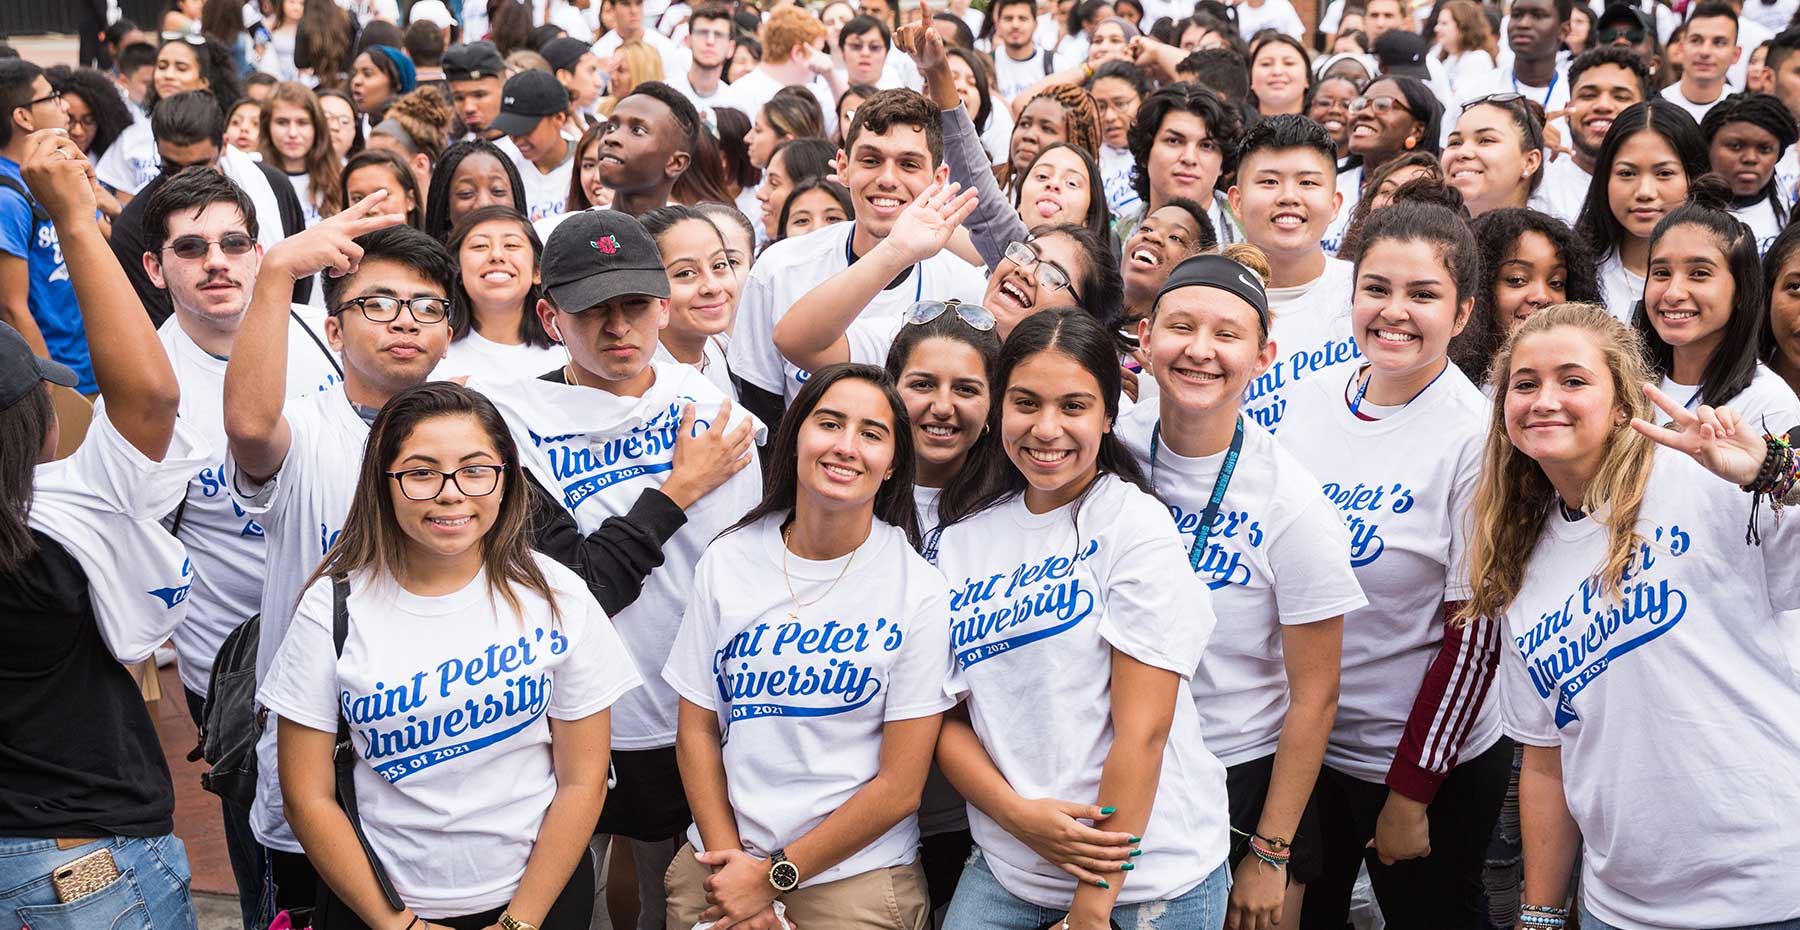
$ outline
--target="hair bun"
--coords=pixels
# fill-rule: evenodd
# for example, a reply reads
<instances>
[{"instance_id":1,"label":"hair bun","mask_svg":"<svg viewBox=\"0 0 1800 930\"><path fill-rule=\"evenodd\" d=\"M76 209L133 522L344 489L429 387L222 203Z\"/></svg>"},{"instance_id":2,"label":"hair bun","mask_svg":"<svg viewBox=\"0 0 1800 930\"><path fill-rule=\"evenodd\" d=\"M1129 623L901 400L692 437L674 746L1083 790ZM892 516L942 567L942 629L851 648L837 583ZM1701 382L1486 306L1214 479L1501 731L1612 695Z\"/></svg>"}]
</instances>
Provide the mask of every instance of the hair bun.
<instances>
[{"instance_id":1,"label":"hair bun","mask_svg":"<svg viewBox=\"0 0 1800 930\"><path fill-rule=\"evenodd\" d=\"M1733 196L1729 183L1716 173L1709 172L1689 181L1688 202L1696 206L1728 213L1732 204Z\"/></svg>"}]
</instances>

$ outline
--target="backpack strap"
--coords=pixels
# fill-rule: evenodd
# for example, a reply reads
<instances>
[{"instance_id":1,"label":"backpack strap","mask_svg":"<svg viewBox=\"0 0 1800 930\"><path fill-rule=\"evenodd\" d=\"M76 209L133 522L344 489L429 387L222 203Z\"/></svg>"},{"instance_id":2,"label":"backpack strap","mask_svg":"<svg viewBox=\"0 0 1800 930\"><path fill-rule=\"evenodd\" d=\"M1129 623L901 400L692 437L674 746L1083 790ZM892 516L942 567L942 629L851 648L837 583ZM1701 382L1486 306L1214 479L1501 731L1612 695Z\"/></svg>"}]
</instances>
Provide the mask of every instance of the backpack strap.
<instances>
[{"instance_id":1,"label":"backpack strap","mask_svg":"<svg viewBox=\"0 0 1800 930\"><path fill-rule=\"evenodd\" d=\"M325 343L299 315L296 311L290 308L290 316L307 334L321 352L338 376L341 382L344 376L343 370L337 359ZM338 644L341 653L341 639Z\"/></svg>"},{"instance_id":2,"label":"backpack strap","mask_svg":"<svg viewBox=\"0 0 1800 930\"><path fill-rule=\"evenodd\" d=\"M29 193L22 183L17 179L10 176L0 175L0 188L13 191L19 194L26 202L31 211L34 221L38 223L50 222L51 218L47 212Z\"/></svg>"},{"instance_id":3,"label":"backpack strap","mask_svg":"<svg viewBox=\"0 0 1800 930\"><path fill-rule=\"evenodd\" d=\"M334 764L338 799L363 850L388 904L397 912L404 911L405 907L366 836L358 812L353 776L357 758L351 743L350 727L339 705L337 741L334 752ZM332 578L334 603L333 610L333 640L335 654L341 657L348 630L347 600L349 587L345 576L335 574Z\"/></svg>"}]
</instances>

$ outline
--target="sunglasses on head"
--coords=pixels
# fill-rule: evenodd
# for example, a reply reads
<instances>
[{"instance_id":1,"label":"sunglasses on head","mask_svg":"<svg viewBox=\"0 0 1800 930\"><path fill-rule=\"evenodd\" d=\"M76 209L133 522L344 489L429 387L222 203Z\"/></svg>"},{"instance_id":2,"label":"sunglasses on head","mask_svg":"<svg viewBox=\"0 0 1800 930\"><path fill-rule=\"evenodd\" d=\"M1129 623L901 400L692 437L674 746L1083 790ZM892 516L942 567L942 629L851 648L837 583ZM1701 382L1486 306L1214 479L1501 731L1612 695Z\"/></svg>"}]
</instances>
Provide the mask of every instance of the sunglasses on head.
<instances>
[{"instance_id":1,"label":"sunglasses on head","mask_svg":"<svg viewBox=\"0 0 1800 930\"><path fill-rule=\"evenodd\" d=\"M1461 106L1461 111L1466 112L1475 107L1483 105L1490 105L1503 108L1514 109L1523 108L1526 97L1522 94L1515 92L1502 92L1483 96L1464 102Z\"/></svg>"},{"instance_id":2,"label":"sunglasses on head","mask_svg":"<svg viewBox=\"0 0 1800 930\"><path fill-rule=\"evenodd\" d=\"M924 325L936 320L946 312L954 312L965 324L979 331L991 331L996 324L995 316L979 305L965 304L958 300L952 299L947 301L929 300L920 300L911 305L902 317L906 325Z\"/></svg>"},{"instance_id":3,"label":"sunglasses on head","mask_svg":"<svg viewBox=\"0 0 1800 930\"><path fill-rule=\"evenodd\" d=\"M204 46L206 41L204 36L193 33L163 31L160 38L165 42L182 41L193 46Z\"/></svg>"}]
</instances>

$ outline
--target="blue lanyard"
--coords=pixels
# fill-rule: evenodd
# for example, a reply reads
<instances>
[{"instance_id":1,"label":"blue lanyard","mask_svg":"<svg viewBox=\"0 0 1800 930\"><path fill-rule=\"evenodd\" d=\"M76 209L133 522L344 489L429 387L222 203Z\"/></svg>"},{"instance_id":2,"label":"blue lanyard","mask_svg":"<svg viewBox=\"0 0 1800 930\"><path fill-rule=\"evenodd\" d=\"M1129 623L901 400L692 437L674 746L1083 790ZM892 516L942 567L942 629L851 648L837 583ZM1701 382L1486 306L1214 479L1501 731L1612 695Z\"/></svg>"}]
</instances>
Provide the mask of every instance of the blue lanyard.
<instances>
[{"instance_id":1,"label":"blue lanyard","mask_svg":"<svg viewBox=\"0 0 1800 930\"><path fill-rule=\"evenodd\" d=\"M1191 569L1197 572L1203 560L1212 525L1217 517L1240 455L1244 437L1243 420L1241 414L1237 419L1233 437L1217 478L1207 506L1203 512L1189 556ZM1156 487L1156 461L1160 446L1160 418L1153 428L1151 439L1150 463L1152 489Z\"/></svg>"},{"instance_id":2,"label":"blue lanyard","mask_svg":"<svg viewBox=\"0 0 1800 930\"><path fill-rule=\"evenodd\" d=\"M1366 381L1359 378L1357 389L1349 405L1350 412L1354 415L1359 415L1358 412L1373 373L1371 369L1370 376ZM1445 368L1436 376L1428 384L1400 407L1403 409L1428 390L1450 368L1450 363L1446 361ZM1360 369L1356 374L1360 376Z\"/></svg>"},{"instance_id":3,"label":"blue lanyard","mask_svg":"<svg viewBox=\"0 0 1800 930\"><path fill-rule=\"evenodd\" d=\"M907 270L915 276L915 303L922 299L922 285L923 273L921 268L916 265ZM846 240L845 251L847 265L852 265L859 260L852 250L852 244L854 237L854 225L852 224L851 234Z\"/></svg>"},{"instance_id":4,"label":"blue lanyard","mask_svg":"<svg viewBox=\"0 0 1800 930\"><path fill-rule=\"evenodd\" d=\"M1553 71L1553 78L1546 90L1545 98L1540 102L1546 110L1550 110L1550 101L1560 76L1560 72ZM1511 78L1512 87L1515 93L1520 93L1519 84L1515 73Z\"/></svg>"}]
</instances>

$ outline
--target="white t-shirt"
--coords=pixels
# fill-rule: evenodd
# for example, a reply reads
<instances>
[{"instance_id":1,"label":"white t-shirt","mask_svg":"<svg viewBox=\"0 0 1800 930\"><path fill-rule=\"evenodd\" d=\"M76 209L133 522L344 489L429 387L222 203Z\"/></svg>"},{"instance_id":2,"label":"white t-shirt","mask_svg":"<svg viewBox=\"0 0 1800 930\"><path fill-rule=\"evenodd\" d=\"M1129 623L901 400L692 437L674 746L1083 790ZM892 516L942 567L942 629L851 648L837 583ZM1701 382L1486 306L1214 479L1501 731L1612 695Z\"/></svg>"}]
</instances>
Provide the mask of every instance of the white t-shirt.
<instances>
[{"instance_id":1,"label":"white t-shirt","mask_svg":"<svg viewBox=\"0 0 1800 930\"><path fill-rule=\"evenodd\" d=\"M1356 205L1359 201L1364 174L1363 166L1359 163L1351 167L1339 169L1336 180L1336 189L1342 198L1341 205L1326 229L1321 239L1321 248L1328 257L1335 257L1340 249Z\"/></svg>"},{"instance_id":2,"label":"white t-shirt","mask_svg":"<svg viewBox=\"0 0 1800 930\"><path fill-rule=\"evenodd\" d=\"M1448 57L1441 62L1453 95L1462 87L1473 84L1482 80L1495 68L1494 58L1484 49L1472 49ZM1438 50L1434 48L1431 53L1434 58Z\"/></svg>"},{"instance_id":3,"label":"white t-shirt","mask_svg":"<svg viewBox=\"0 0 1800 930\"><path fill-rule=\"evenodd\" d=\"M286 172L286 177L293 188L300 203L303 217L306 228L312 228L321 218L318 206L313 202L310 190L311 176L304 172L298 173Z\"/></svg>"},{"instance_id":4,"label":"white t-shirt","mask_svg":"<svg viewBox=\"0 0 1800 930\"><path fill-rule=\"evenodd\" d=\"M1325 369L1362 358L1353 336L1350 311L1355 266L1348 262L1328 257L1322 275L1309 283L1292 287L1267 289L1272 320L1270 337L1277 347L1276 362L1245 389L1244 412L1267 431L1277 433L1283 423L1293 391L1299 383Z\"/></svg>"},{"instance_id":5,"label":"white t-shirt","mask_svg":"<svg viewBox=\"0 0 1800 930\"><path fill-rule=\"evenodd\" d=\"M1350 535L1335 507L1319 493L1320 481L1258 425L1244 417L1244 442L1197 573L1211 591L1219 624L1190 684L1207 746L1227 767L1274 754L1289 703L1281 628L1345 615L1367 604L1350 563ZM1190 555L1227 452L1195 458L1180 457L1159 441L1154 464L1150 459L1152 434L1160 421L1157 403L1142 403L1120 418L1116 433L1153 480Z\"/></svg>"},{"instance_id":6,"label":"white t-shirt","mask_svg":"<svg viewBox=\"0 0 1800 930\"><path fill-rule=\"evenodd\" d=\"M1800 181L1800 146L1790 146L1783 153L1776 165L1774 177L1778 190L1778 195L1785 204L1794 204L1796 184Z\"/></svg>"},{"instance_id":7,"label":"white t-shirt","mask_svg":"<svg viewBox=\"0 0 1800 930\"><path fill-rule=\"evenodd\" d=\"M1782 431L1800 421L1800 401L1782 377L1762 363L1756 362L1752 382L1727 401L1727 405L1760 434L1765 424L1770 431ZM1658 386L1664 393L1689 410L1695 410L1701 403L1699 386L1678 384L1672 377L1665 376ZM1658 409L1655 421L1667 424L1672 419Z\"/></svg>"},{"instance_id":8,"label":"white t-shirt","mask_svg":"<svg viewBox=\"0 0 1800 930\"><path fill-rule=\"evenodd\" d=\"M742 76L736 81L723 88L710 102L713 107L728 107L737 109L754 123L761 109L784 85L759 67ZM836 130L836 99L824 78L816 76L805 85L820 103L823 112L825 136L830 138Z\"/></svg>"},{"instance_id":9,"label":"white t-shirt","mask_svg":"<svg viewBox=\"0 0 1800 930\"><path fill-rule=\"evenodd\" d=\"M1774 205L1764 196L1747 206L1730 210L1731 214L1750 228L1757 241L1759 255L1764 254L1784 227L1785 223L1776 213Z\"/></svg>"},{"instance_id":10,"label":"white t-shirt","mask_svg":"<svg viewBox=\"0 0 1800 930\"><path fill-rule=\"evenodd\" d=\"M736 387L732 382L727 356L730 339L729 334L721 333L706 340L703 347L702 360L699 365L690 366L701 372L719 391L735 403L738 399ZM663 344L659 343L654 357L656 361L673 364L684 364L674 357Z\"/></svg>"},{"instance_id":11,"label":"white t-shirt","mask_svg":"<svg viewBox=\"0 0 1800 930\"><path fill-rule=\"evenodd\" d=\"M553 371L568 362L566 351L559 343L540 348L523 343L511 345L495 342L484 337L472 328L463 338L452 342L443 358L430 376L432 380L446 380L462 376L478 376L500 380L531 379Z\"/></svg>"},{"instance_id":12,"label":"white t-shirt","mask_svg":"<svg viewBox=\"0 0 1800 930\"><path fill-rule=\"evenodd\" d=\"M1105 195L1110 209L1115 214L1142 202L1133 185L1133 176L1135 161L1129 149L1119 149L1103 143L1100 154L1100 168Z\"/></svg>"},{"instance_id":13,"label":"white t-shirt","mask_svg":"<svg viewBox=\"0 0 1800 930\"><path fill-rule=\"evenodd\" d=\"M1776 32L1756 19L1748 16L1740 16L1738 23L1738 45L1741 50L1737 60L1727 69L1727 83L1732 91L1742 90L1745 86L1747 75L1747 64L1752 52L1763 42L1774 38ZM1747 13L1754 3L1744 3L1744 9ZM1786 24L1779 28L1786 29Z\"/></svg>"},{"instance_id":14,"label":"white t-shirt","mask_svg":"<svg viewBox=\"0 0 1800 930\"><path fill-rule=\"evenodd\" d=\"M758 257L744 286L729 353L731 371L751 384L772 393L779 392L790 403L810 375L781 356L773 341L773 328L795 301L818 285L849 266L848 247L856 224L847 221L774 243ZM916 265L899 285L881 291L865 307L857 323L900 317L911 304L921 299L980 301L986 289L985 274L946 250ZM885 358L886 346L881 345L880 355ZM892 326L887 329L888 339L892 339Z\"/></svg>"},{"instance_id":15,"label":"white t-shirt","mask_svg":"<svg viewBox=\"0 0 1800 930\"><path fill-rule=\"evenodd\" d=\"M1304 36L1306 30L1294 6L1287 0L1265 0L1258 6L1248 2L1239 2L1233 5L1242 38L1247 42L1264 29L1274 29L1283 34L1298 37Z\"/></svg>"},{"instance_id":16,"label":"white t-shirt","mask_svg":"<svg viewBox=\"0 0 1800 930\"><path fill-rule=\"evenodd\" d=\"M100 159L95 168L98 179L112 188L135 196L160 173L160 158L148 119L127 128ZM223 147L218 165L220 172L237 184L250 198L258 219L258 242L268 249L281 242L285 235L282 225L279 203L267 177L261 171L259 162L231 145ZM309 205L302 197L303 211Z\"/></svg>"},{"instance_id":17,"label":"white t-shirt","mask_svg":"<svg viewBox=\"0 0 1800 930\"><path fill-rule=\"evenodd\" d=\"M1665 86L1660 93L1662 98L1676 104L1689 113L1697 123L1730 92L1730 88L1722 84L1715 99L1704 102L1696 102L1688 98L1682 89L1681 82Z\"/></svg>"},{"instance_id":18,"label":"white t-shirt","mask_svg":"<svg viewBox=\"0 0 1800 930\"><path fill-rule=\"evenodd\" d=\"M1678 453L1658 448L1635 528L1643 542L1616 602L1590 577L1603 566L1609 542L1604 522L1591 518L1572 523L1550 514L1509 610L1499 683L1507 733L1525 744L1560 748L1563 796L1581 833L1583 902L1603 922L1631 930L1762 925L1800 918L1791 865L1800 851L1793 813L1800 808L1800 666L1784 648L1778 614L1800 608L1800 520L1761 518L1762 546L1744 542L1750 497Z\"/></svg>"},{"instance_id":19,"label":"white t-shirt","mask_svg":"<svg viewBox=\"0 0 1800 930\"><path fill-rule=\"evenodd\" d=\"M547 174L519 152L515 145L510 144L504 148L520 174L529 218L535 222L549 216L566 212L572 175L575 163L576 139L565 137L567 145L565 158Z\"/></svg>"},{"instance_id":20,"label":"white t-shirt","mask_svg":"<svg viewBox=\"0 0 1800 930\"><path fill-rule=\"evenodd\" d=\"M177 419L169 448L160 462L150 460L119 433L107 416L103 399L96 407L84 440L70 456L34 466L28 525L61 544L85 572L99 632L111 655L127 665L148 659L185 620L193 576L185 548L160 525L161 518L177 506L190 475L212 457L200 432L190 423Z\"/></svg>"},{"instance_id":21,"label":"white t-shirt","mask_svg":"<svg viewBox=\"0 0 1800 930\"><path fill-rule=\"evenodd\" d=\"M1079 501L1036 515L1017 496L949 527L940 534L937 563L950 583L952 670L948 686L952 696L966 694L972 726L995 764L1019 796L1095 800L1112 739L1111 652L1117 650L1147 665L1188 677L1199 664L1216 622L1208 590L1188 568L1185 548L1164 505L1116 476L1103 475ZM1178 698L1145 837L1154 836L1119 895L1120 905L1174 898L1194 887L1225 859L1229 843L1224 766L1207 750L1193 701ZM970 828L997 880L1010 894L1041 907L1067 909L1077 886L1073 877L1045 861L974 806L969 807Z\"/></svg>"},{"instance_id":22,"label":"white t-shirt","mask_svg":"<svg viewBox=\"0 0 1800 930\"><path fill-rule=\"evenodd\" d=\"M188 616L173 636L183 686L204 697L209 691L211 670L223 641L239 625L261 611L265 569L265 528L233 500L225 472L226 441L222 394L227 361L201 349L181 326L178 315L171 315L157 331L181 389L179 417L205 438L213 457L194 470L186 488L178 536L187 547L195 569ZM290 314L288 327L287 396L297 398L327 390L342 381L335 363L314 340L318 324Z\"/></svg>"},{"instance_id":23,"label":"white t-shirt","mask_svg":"<svg viewBox=\"0 0 1800 930\"><path fill-rule=\"evenodd\" d=\"M1566 154L1545 163L1542 181L1533 196L1547 212L1572 228L1578 219L1592 183L1592 174L1579 166L1572 156Z\"/></svg>"},{"instance_id":24,"label":"white t-shirt","mask_svg":"<svg viewBox=\"0 0 1800 930\"><path fill-rule=\"evenodd\" d=\"M691 63L691 53L654 28L647 28L639 38L642 43L656 50L662 58L664 76L685 72ZM603 61L617 51L624 41L616 31L608 31L597 40L591 48L592 54ZM646 12L646 21L652 21Z\"/></svg>"},{"instance_id":25,"label":"white t-shirt","mask_svg":"<svg viewBox=\"0 0 1800 930\"><path fill-rule=\"evenodd\" d=\"M1768 29L1778 31L1785 30L1796 13L1800 11L1800 3L1795 0L1751 0L1744 4L1739 19L1751 19ZM1756 48L1756 44L1745 48L1745 58Z\"/></svg>"},{"instance_id":26,"label":"white t-shirt","mask_svg":"<svg viewBox=\"0 0 1800 930\"><path fill-rule=\"evenodd\" d=\"M578 575L544 555L532 553L554 593L556 614L544 596L515 584L519 610L511 609L481 571L457 593L425 597L405 590L393 578L357 573L350 578L347 634L341 657L333 650L333 583L323 578L309 586L257 699L283 717L314 730L334 733L343 712L359 761L352 772L365 835L405 903L427 920L475 913L507 905L517 888L556 788L550 719L576 721L605 710L641 680L619 636Z\"/></svg>"},{"instance_id":27,"label":"white t-shirt","mask_svg":"<svg viewBox=\"0 0 1800 930\"><path fill-rule=\"evenodd\" d=\"M942 688L948 671L949 611L944 577L912 549L902 531L877 519L866 541L849 555L830 561L807 561L786 551L782 538L783 515L770 515L711 544L694 574L693 593L662 676L682 699L718 714L728 794L744 850L762 859L812 831L878 775L885 723L936 715L954 705ZM917 854L919 829L916 817L908 814L877 839L830 868L806 877L803 888L912 862ZM696 850L704 849L697 824L687 832ZM796 608L787 581L807 605Z\"/></svg>"},{"instance_id":28,"label":"white t-shirt","mask_svg":"<svg viewBox=\"0 0 1800 930\"><path fill-rule=\"evenodd\" d=\"M1026 89L1043 80L1050 72L1046 70L1046 58L1051 55L1051 51L1034 44L1031 56L1022 61L1013 59L1005 49L1001 48L994 53L995 72L1000 96L1009 102Z\"/></svg>"},{"instance_id":29,"label":"white t-shirt","mask_svg":"<svg viewBox=\"0 0 1800 930\"><path fill-rule=\"evenodd\" d=\"M1325 753L1326 764L1377 785L1386 779L1421 684L1443 640L1443 604L1467 600L1466 523L1487 431L1488 401L1453 363L1412 402L1377 420L1364 420L1349 410L1345 388L1358 368L1346 365L1327 377L1312 379L1295 392L1280 442L1321 479L1324 495L1344 513L1351 537L1351 563L1370 605L1345 617L1339 711ZM1471 725L1459 758L1473 758L1500 737L1497 706L1488 700Z\"/></svg>"},{"instance_id":30,"label":"white t-shirt","mask_svg":"<svg viewBox=\"0 0 1800 930\"><path fill-rule=\"evenodd\" d=\"M986 126L981 131L980 138L984 149L987 153L991 164L998 166L1009 162L1010 148L1010 138L1017 125L1009 108L1004 101L993 100Z\"/></svg>"},{"instance_id":31,"label":"white t-shirt","mask_svg":"<svg viewBox=\"0 0 1800 930\"><path fill-rule=\"evenodd\" d=\"M717 105L721 95L728 86L721 78L711 94L701 94L691 83L687 68L672 74L665 75L665 82L688 97L697 108L708 109Z\"/></svg>"},{"instance_id":32,"label":"white t-shirt","mask_svg":"<svg viewBox=\"0 0 1800 930\"><path fill-rule=\"evenodd\" d=\"M327 391L289 400L283 413L290 430L290 449L277 474L260 486L252 485L227 451L225 469L228 484L239 506L265 530L266 560L258 644L257 682L267 683L271 665L282 644L306 582L340 533L351 505L369 426L350 404L341 383ZM258 744L256 800L250 815L251 828L260 844L288 852L303 851L286 823L278 779L276 721L270 716Z\"/></svg>"},{"instance_id":33,"label":"white t-shirt","mask_svg":"<svg viewBox=\"0 0 1800 930\"><path fill-rule=\"evenodd\" d=\"M619 397L597 389L532 379L512 382L473 378L469 386L486 394L507 421L526 469L574 518L583 534L593 534L607 518L627 514L645 489L661 486L670 475L684 405L695 404L695 434L708 428L725 397L691 366L653 362L655 381L643 397ZM655 671L664 666L691 591L695 567L709 542L761 500L761 471L753 462L686 510L687 521L662 548L664 562L648 576L637 599L614 618L621 636L646 675L646 682L620 700L612 721L613 749L642 750L672 746L675 738L677 702L674 693ZM731 425L755 418L735 407L731 414Z\"/></svg>"},{"instance_id":34,"label":"white t-shirt","mask_svg":"<svg viewBox=\"0 0 1800 930\"><path fill-rule=\"evenodd\" d=\"M1612 314L1627 326L1631 325L1636 306L1643 299L1646 283L1645 278L1630 271L1623 265L1618 253L1615 249L1600 261L1598 268L1601 301Z\"/></svg>"}]
</instances>

